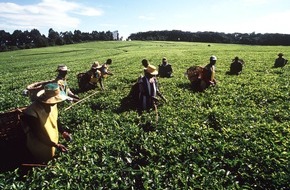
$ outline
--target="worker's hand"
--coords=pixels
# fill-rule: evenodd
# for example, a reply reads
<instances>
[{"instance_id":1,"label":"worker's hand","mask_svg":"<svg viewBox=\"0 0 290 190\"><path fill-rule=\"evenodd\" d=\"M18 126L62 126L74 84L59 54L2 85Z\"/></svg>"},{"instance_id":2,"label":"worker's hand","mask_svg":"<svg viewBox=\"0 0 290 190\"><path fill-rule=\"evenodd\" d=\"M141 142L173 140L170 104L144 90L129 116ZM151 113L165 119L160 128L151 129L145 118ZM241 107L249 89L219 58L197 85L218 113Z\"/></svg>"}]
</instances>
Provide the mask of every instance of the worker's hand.
<instances>
[{"instance_id":1,"label":"worker's hand","mask_svg":"<svg viewBox=\"0 0 290 190\"><path fill-rule=\"evenodd\" d=\"M64 145L60 144L56 144L56 148L62 152L68 152L68 150Z\"/></svg>"},{"instance_id":2,"label":"worker's hand","mask_svg":"<svg viewBox=\"0 0 290 190\"><path fill-rule=\"evenodd\" d=\"M69 133L65 131L65 132L62 133L63 138L67 141L71 141L72 139L71 133L70 135Z\"/></svg>"},{"instance_id":3,"label":"worker's hand","mask_svg":"<svg viewBox=\"0 0 290 190\"><path fill-rule=\"evenodd\" d=\"M72 98L72 102L75 103L79 101L81 99L77 98Z\"/></svg>"},{"instance_id":4,"label":"worker's hand","mask_svg":"<svg viewBox=\"0 0 290 190\"><path fill-rule=\"evenodd\" d=\"M210 85L215 86L216 85L216 81L210 81Z\"/></svg>"},{"instance_id":5,"label":"worker's hand","mask_svg":"<svg viewBox=\"0 0 290 190\"><path fill-rule=\"evenodd\" d=\"M151 96L152 100L156 102L159 102L159 99L157 97L153 96Z\"/></svg>"}]
</instances>

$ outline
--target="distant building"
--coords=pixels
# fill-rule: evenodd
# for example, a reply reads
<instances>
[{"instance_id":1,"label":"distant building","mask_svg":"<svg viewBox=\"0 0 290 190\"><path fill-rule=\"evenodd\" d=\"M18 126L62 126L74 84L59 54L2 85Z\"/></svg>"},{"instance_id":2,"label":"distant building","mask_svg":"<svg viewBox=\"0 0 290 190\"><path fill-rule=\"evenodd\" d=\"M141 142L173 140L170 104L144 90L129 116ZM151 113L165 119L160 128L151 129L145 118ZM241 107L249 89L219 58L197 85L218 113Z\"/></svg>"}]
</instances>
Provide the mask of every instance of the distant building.
<instances>
[{"instance_id":1,"label":"distant building","mask_svg":"<svg viewBox=\"0 0 290 190\"><path fill-rule=\"evenodd\" d=\"M113 40L119 40L119 35L118 30L114 31L113 32Z\"/></svg>"}]
</instances>

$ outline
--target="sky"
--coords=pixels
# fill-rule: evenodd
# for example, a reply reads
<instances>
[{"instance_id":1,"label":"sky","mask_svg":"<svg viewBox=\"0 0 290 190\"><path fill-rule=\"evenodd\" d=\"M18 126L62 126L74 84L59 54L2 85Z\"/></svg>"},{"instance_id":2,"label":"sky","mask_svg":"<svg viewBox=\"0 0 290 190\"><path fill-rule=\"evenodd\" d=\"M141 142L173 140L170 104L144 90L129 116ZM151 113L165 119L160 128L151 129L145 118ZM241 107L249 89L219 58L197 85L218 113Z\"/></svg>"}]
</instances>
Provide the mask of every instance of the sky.
<instances>
[{"instance_id":1,"label":"sky","mask_svg":"<svg viewBox=\"0 0 290 190\"><path fill-rule=\"evenodd\" d=\"M28 30L37 29L46 36L48 36L48 31L51 27L54 31L61 32L80 30L81 32L104 31L113 31L118 30L119 36L125 39L132 33L143 32L155 30L179 30L193 32L202 32L206 31L230 33L238 32L243 33L275 33L290 34L290 25L288 21L290 17L290 0L0 0L0 30L4 30L12 34L14 30Z\"/></svg>"}]
</instances>

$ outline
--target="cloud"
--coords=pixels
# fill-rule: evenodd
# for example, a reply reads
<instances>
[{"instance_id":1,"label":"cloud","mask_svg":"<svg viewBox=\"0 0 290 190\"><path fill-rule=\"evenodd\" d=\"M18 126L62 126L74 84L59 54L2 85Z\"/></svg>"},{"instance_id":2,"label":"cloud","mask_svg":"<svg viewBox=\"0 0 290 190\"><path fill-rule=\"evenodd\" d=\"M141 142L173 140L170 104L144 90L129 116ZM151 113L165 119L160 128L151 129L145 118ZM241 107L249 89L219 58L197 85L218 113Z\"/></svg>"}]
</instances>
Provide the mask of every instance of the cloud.
<instances>
[{"instance_id":1,"label":"cloud","mask_svg":"<svg viewBox=\"0 0 290 190\"><path fill-rule=\"evenodd\" d=\"M241 0L247 5L259 5L271 3L272 2L277 0Z\"/></svg>"},{"instance_id":2,"label":"cloud","mask_svg":"<svg viewBox=\"0 0 290 190\"><path fill-rule=\"evenodd\" d=\"M81 4L64 0L42 0L39 4L25 5L20 5L13 3L0 3L0 28L4 28L9 30L22 29L22 30L33 29L52 28L60 30L67 30L67 28L76 28L81 24L81 19L76 15L89 16L99 16L103 14L101 10L91 7L87 7Z\"/></svg>"},{"instance_id":3,"label":"cloud","mask_svg":"<svg viewBox=\"0 0 290 190\"><path fill-rule=\"evenodd\" d=\"M230 33L238 32L243 33L253 33L251 32L260 33L277 33L290 34L290 25L287 25L288 20L287 20L290 16L290 11L283 11L285 12L273 13L269 13L268 15L264 15L254 18L246 18L245 20L234 22L233 20L226 23L217 23L211 27L216 29L216 31ZM206 26L207 25L203 26L198 26L198 28L203 28L204 31ZM213 30L209 27L208 26L207 30Z\"/></svg>"},{"instance_id":4,"label":"cloud","mask_svg":"<svg viewBox=\"0 0 290 190\"><path fill-rule=\"evenodd\" d=\"M290 26L286 23L288 23L288 19L290 16L290 9L289 11L279 12L269 14L259 18L255 19L251 22L251 27L252 25L255 30L255 31L260 32L266 31L269 33L281 33L290 34Z\"/></svg>"},{"instance_id":5,"label":"cloud","mask_svg":"<svg viewBox=\"0 0 290 190\"><path fill-rule=\"evenodd\" d=\"M147 20L148 21L155 20L155 17L151 16L139 16L138 18L142 20Z\"/></svg>"},{"instance_id":6,"label":"cloud","mask_svg":"<svg viewBox=\"0 0 290 190\"><path fill-rule=\"evenodd\" d=\"M103 12L94 8L84 7L83 7L77 12L74 13L86 16L100 16L104 13Z\"/></svg>"}]
</instances>

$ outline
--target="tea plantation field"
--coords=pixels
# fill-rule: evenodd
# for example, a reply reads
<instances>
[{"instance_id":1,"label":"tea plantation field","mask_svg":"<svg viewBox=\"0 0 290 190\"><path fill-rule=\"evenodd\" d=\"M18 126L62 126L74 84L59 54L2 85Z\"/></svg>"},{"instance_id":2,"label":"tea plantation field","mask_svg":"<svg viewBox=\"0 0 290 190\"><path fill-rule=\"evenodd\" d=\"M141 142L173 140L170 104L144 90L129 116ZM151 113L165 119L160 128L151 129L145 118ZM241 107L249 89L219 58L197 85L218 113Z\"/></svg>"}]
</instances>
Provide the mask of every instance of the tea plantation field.
<instances>
[{"instance_id":1,"label":"tea plantation field","mask_svg":"<svg viewBox=\"0 0 290 190\"><path fill-rule=\"evenodd\" d=\"M111 58L113 62L109 69L115 74L106 78L104 82L105 91L97 94L65 111L72 103L66 102L59 105L60 119L73 134L73 142L67 143L61 138L61 142L69 148L68 154L57 153L58 157L48 163L48 167L35 167L25 177L20 179L18 169L0 173L0 189L285 189L289 189L290 175L290 65L280 68L272 68L279 52L283 52L286 58L290 59L290 47L282 46L256 46L221 44L190 43L180 42L149 42L131 41L129 42L97 42L0 53L0 111L4 112L14 108L31 104L29 98L22 95L22 91L31 83L55 78L57 65L66 64L69 68L68 81L71 89L77 91L78 87L76 75L89 69L93 61L97 60L102 63ZM121 101L129 92L131 86L142 73L141 59L145 58L157 67L164 55L173 66L174 78L159 78L160 90L169 102L160 104L158 108L159 120L155 123L155 112L148 113L139 118L135 110L121 109ZM187 68L194 65L206 65L211 55L217 55L216 71L217 85L208 89L202 93L194 93L190 88L189 81L184 75ZM246 64L241 76L227 75L231 60L236 56L242 58ZM96 91L93 90L77 94L83 99ZM153 123L151 127L142 125L149 122Z\"/></svg>"}]
</instances>

